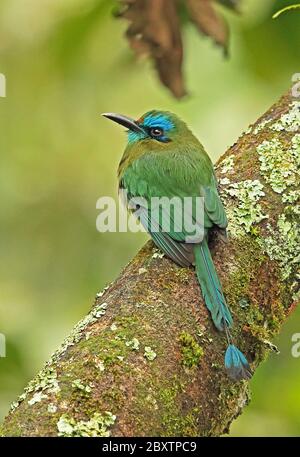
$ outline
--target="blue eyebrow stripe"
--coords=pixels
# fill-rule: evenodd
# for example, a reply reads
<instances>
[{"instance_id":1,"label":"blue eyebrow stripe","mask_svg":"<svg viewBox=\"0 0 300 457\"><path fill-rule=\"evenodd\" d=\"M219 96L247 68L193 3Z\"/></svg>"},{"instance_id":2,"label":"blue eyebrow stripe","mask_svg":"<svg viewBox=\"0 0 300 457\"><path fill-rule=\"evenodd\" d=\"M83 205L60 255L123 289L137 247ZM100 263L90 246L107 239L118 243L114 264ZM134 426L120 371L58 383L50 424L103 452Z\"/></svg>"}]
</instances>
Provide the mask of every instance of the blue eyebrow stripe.
<instances>
[{"instance_id":1,"label":"blue eyebrow stripe","mask_svg":"<svg viewBox=\"0 0 300 457\"><path fill-rule=\"evenodd\" d=\"M175 127L174 126L173 122L167 117L161 114L157 114L159 115L149 115L145 117L143 121L143 125L147 127L157 127L161 128L165 131L168 131Z\"/></svg>"}]
</instances>

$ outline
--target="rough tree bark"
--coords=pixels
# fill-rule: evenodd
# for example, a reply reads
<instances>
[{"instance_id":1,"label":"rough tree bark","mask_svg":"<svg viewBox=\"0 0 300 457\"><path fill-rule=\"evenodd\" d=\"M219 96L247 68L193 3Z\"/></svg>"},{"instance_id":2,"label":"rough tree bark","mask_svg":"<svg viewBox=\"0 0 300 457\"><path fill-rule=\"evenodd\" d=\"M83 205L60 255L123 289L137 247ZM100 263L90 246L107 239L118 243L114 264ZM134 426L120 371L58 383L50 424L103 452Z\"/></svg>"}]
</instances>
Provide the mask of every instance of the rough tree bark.
<instances>
[{"instance_id":1,"label":"rough tree bark","mask_svg":"<svg viewBox=\"0 0 300 457\"><path fill-rule=\"evenodd\" d=\"M193 269L180 268L161 254L149 241L124 270L118 279L97 297L91 312L81 321L39 374L27 387L6 418L1 429L2 435L43 436L51 435L79 436L176 436L219 435L227 431L232 420L238 416L249 400L247 382L232 383L224 373L223 360L226 343L224 336L216 331L203 303ZM241 136L219 161L216 168L221 191L230 221L228 244L213 238L214 259L235 322L234 337L238 345L247 356L254 371L272 348L271 339L276 334L299 298L299 229L300 101L287 94Z\"/></svg>"}]
</instances>

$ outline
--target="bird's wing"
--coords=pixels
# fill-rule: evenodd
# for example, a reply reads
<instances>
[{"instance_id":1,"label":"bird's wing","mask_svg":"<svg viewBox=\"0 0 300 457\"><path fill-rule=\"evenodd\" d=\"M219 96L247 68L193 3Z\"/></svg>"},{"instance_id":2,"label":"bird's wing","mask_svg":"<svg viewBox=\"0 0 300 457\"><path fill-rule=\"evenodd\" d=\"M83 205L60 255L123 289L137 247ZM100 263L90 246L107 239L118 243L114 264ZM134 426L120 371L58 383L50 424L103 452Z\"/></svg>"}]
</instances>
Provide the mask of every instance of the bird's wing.
<instances>
[{"instance_id":1,"label":"bird's wing","mask_svg":"<svg viewBox=\"0 0 300 457\"><path fill-rule=\"evenodd\" d=\"M212 186L207 187L203 187L203 191L205 211L206 218L210 221L215 225L222 229L226 228L228 223L227 218L224 207L221 200L216 187Z\"/></svg>"},{"instance_id":2,"label":"bird's wing","mask_svg":"<svg viewBox=\"0 0 300 457\"><path fill-rule=\"evenodd\" d=\"M196 163L168 162L152 163L148 161L136 161L132 167L128 169L123 176L120 185L126 189L128 200L144 199L147 204L138 202L138 217L145 228L149 233L158 247L177 263L184 266L189 265L193 262L193 248L195 243L201 242L207 230L215 224L221 227L226 227L227 222L225 212L217 191L212 169L203 170L205 163ZM153 197L160 199L166 197L174 202L169 207L164 205L155 207L153 203ZM174 216L174 206L180 205L183 210L181 219ZM169 226L165 226L163 221L169 221ZM207 174L203 176L203 171Z\"/></svg>"},{"instance_id":3,"label":"bird's wing","mask_svg":"<svg viewBox=\"0 0 300 457\"><path fill-rule=\"evenodd\" d=\"M122 188L121 199L134 214L141 223L145 229L151 236L155 244L170 258L179 265L184 267L189 266L193 263L194 259L193 249L194 245L185 242L185 236L182 232L170 213L161 207L157 210L152 210L148 205L148 201L144 195L133 195L129 186L126 190ZM163 216L169 221L169 228L166 230L163 224ZM140 183L144 186L141 180Z\"/></svg>"},{"instance_id":4,"label":"bird's wing","mask_svg":"<svg viewBox=\"0 0 300 457\"><path fill-rule=\"evenodd\" d=\"M144 227L151 236L156 246L160 248L164 253L176 263L181 266L184 267L190 266L194 262L193 245L183 242L178 241L172 237L169 233L162 231L159 224L155 218L150 219L148 210L142 207L140 207L138 211L138 218Z\"/></svg>"}]
</instances>

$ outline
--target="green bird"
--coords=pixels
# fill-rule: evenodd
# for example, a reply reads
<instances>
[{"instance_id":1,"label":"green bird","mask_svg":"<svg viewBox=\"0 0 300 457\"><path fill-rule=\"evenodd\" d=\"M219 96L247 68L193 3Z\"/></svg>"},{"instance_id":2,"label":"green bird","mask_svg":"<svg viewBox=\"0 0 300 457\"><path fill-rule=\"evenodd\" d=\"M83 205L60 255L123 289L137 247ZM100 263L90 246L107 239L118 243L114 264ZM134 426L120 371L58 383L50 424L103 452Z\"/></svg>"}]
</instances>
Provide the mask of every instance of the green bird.
<instances>
[{"instance_id":1,"label":"green bird","mask_svg":"<svg viewBox=\"0 0 300 457\"><path fill-rule=\"evenodd\" d=\"M249 379L252 374L246 356L233 344L229 329L233 323L231 314L226 302L218 276L213 263L208 244L208 234L211 229L218 229L226 233L227 217L217 189L217 183L212 162L202 145L182 120L172 112L152 110L137 120L115 113L106 113L102 115L128 128L128 142L119 165L118 174L120 191L125 199L127 205L134 213L151 236L155 244L171 259L179 265L185 267L194 266L205 303L218 330L225 332L228 344L225 356L225 367L230 377L235 380ZM163 206L162 201L168 203Z\"/></svg>"}]
</instances>

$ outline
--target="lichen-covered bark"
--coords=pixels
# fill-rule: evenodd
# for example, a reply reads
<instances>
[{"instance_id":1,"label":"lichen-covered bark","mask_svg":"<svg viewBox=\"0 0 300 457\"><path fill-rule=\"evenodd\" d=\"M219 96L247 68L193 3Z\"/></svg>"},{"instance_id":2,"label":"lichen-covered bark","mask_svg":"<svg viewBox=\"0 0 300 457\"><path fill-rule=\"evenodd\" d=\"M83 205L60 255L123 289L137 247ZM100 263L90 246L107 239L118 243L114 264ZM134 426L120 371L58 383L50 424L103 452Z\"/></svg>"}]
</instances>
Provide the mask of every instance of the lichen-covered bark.
<instances>
[{"instance_id":1,"label":"lichen-covered bark","mask_svg":"<svg viewBox=\"0 0 300 457\"><path fill-rule=\"evenodd\" d=\"M224 371L223 360L226 343L224 335L215 330L202 299L193 269L180 268L161 254L149 241L121 274L117 280L98 296L90 313L82 320L39 374L26 388L20 399L14 404L1 429L2 435L41 436L175 436L219 435L227 431L232 420L239 415L249 400L248 385L246 381L234 383L228 379ZM214 259L235 323L233 331L236 343L247 356L254 371L272 348L271 340L299 298L299 234L300 102L287 94L250 128L220 160L217 166L220 189L229 217L229 241L225 243L217 238L212 239Z\"/></svg>"}]
</instances>

